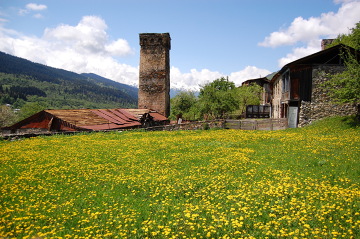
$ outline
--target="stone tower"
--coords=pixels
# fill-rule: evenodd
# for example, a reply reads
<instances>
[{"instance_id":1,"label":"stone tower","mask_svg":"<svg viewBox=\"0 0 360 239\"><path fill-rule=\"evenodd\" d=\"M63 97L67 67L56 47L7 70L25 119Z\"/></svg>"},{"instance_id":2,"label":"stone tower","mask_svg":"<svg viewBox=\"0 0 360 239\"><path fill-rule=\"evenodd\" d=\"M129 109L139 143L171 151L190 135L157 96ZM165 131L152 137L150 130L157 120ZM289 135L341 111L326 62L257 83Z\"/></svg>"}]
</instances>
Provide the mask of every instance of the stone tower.
<instances>
[{"instance_id":1,"label":"stone tower","mask_svg":"<svg viewBox=\"0 0 360 239\"><path fill-rule=\"evenodd\" d=\"M169 33L142 33L140 36L140 44L141 48L140 53L139 86L138 99L138 108L143 108L152 109L165 116L168 117L170 113L170 66L169 51L171 47L171 39Z\"/></svg>"}]
</instances>

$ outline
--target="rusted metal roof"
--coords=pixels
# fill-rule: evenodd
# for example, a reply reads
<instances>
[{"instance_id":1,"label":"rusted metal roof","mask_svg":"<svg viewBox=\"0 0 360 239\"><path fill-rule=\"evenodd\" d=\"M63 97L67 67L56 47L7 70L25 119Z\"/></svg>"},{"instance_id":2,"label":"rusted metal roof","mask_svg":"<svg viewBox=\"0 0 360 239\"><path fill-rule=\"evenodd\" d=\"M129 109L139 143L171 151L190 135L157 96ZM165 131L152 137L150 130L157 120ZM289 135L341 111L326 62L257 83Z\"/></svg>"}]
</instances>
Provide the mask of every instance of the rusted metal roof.
<instances>
[{"instance_id":1,"label":"rusted metal roof","mask_svg":"<svg viewBox=\"0 0 360 239\"><path fill-rule=\"evenodd\" d=\"M155 112L150 112L149 114L152 116L154 121L167 121L168 119L164 116L159 113Z\"/></svg>"},{"instance_id":2,"label":"rusted metal roof","mask_svg":"<svg viewBox=\"0 0 360 239\"><path fill-rule=\"evenodd\" d=\"M7 128L10 129L29 129L33 128L42 129L46 129L50 131L70 131L93 130L109 130L127 128L133 128L140 127L143 116L147 113L151 115L153 121L162 123L167 122L168 119L155 111L147 109L71 109L69 110L45 110L31 116Z\"/></svg>"},{"instance_id":3,"label":"rusted metal roof","mask_svg":"<svg viewBox=\"0 0 360 239\"><path fill-rule=\"evenodd\" d=\"M104 130L124 128L135 127L141 125L136 117L132 114L128 113L126 109L79 109L77 110L46 110L46 112L51 114L67 122L82 128L92 130Z\"/></svg>"},{"instance_id":4,"label":"rusted metal roof","mask_svg":"<svg viewBox=\"0 0 360 239\"><path fill-rule=\"evenodd\" d=\"M159 113L153 110L149 109L127 109L127 111L134 115L140 120L143 115L147 113L151 115L152 116L154 121L166 121L169 119Z\"/></svg>"}]
</instances>

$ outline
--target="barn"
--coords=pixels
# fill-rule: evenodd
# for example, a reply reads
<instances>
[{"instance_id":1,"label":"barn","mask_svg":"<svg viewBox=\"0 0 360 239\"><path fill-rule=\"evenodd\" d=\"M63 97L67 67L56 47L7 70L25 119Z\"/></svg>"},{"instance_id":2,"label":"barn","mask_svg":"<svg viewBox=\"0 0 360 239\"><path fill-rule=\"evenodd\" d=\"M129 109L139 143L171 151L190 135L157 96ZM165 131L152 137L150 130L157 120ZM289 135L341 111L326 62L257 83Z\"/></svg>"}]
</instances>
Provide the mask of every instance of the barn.
<instances>
[{"instance_id":1,"label":"barn","mask_svg":"<svg viewBox=\"0 0 360 239\"><path fill-rule=\"evenodd\" d=\"M147 109L81 109L59 110L50 110L41 111L9 127L3 128L3 133L14 134L23 134L30 133L34 134L50 132L93 131L101 131L127 129L163 125L168 123L168 119L155 111Z\"/></svg>"}]
</instances>

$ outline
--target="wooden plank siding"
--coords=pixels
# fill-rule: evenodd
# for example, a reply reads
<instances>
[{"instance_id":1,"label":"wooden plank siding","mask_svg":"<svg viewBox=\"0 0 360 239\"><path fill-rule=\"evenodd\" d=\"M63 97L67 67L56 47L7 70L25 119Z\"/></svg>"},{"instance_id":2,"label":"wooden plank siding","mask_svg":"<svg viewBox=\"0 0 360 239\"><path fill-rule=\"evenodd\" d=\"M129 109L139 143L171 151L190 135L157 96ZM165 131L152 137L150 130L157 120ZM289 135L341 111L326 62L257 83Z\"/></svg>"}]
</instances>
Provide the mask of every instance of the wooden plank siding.
<instances>
[{"instance_id":1,"label":"wooden plank siding","mask_svg":"<svg viewBox=\"0 0 360 239\"><path fill-rule=\"evenodd\" d=\"M277 130L284 129L288 128L288 119L286 118L282 118L278 119L273 119L253 120L226 120L225 123L225 128L227 129L231 129L252 130Z\"/></svg>"},{"instance_id":2,"label":"wooden plank siding","mask_svg":"<svg viewBox=\"0 0 360 239\"><path fill-rule=\"evenodd\" d=\"M290 74L291 80L291 96L288 98L291 100L298 100L311 101L312 85L312 67L310 66L303 66L299 67L293 67Z\"/></svg>"}]
</instances>

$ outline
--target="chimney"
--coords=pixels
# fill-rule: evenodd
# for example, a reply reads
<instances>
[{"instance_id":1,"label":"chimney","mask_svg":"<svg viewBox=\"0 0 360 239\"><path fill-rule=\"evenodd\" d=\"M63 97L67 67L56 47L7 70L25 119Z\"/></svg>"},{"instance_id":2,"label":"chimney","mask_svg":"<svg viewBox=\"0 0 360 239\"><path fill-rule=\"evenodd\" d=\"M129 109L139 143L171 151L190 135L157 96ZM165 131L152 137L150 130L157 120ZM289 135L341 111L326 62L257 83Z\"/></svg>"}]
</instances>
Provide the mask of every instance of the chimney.
<instances>
[{"instance_id":1,"label":"chimney","mask_svg":"<svg viewBox=\"0 0 360 239\"><path fill-rule=\"evenodd\" d=\"M336 39L322 39L321 44L321 50L325 50L327 46L328 45L332 43L334 43L332 42Z\"/></svg>"}]
</instances>

